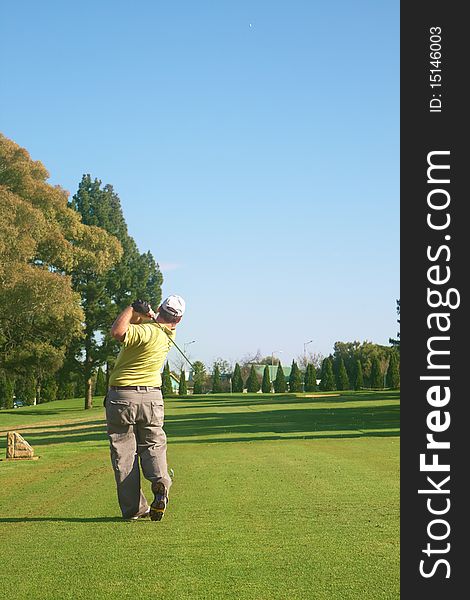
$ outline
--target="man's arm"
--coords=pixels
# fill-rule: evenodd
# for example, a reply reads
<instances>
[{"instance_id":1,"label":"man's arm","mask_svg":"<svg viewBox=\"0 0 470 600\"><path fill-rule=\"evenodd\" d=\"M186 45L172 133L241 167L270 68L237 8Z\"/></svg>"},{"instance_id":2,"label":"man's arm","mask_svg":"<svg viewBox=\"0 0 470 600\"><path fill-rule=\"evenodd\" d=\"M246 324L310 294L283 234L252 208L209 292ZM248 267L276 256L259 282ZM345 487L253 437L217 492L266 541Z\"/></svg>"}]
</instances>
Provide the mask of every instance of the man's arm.
<instances>
[{"instance_id":1,"label":"man's arm","mask_svg":"<svg viewBox=\"0 0 470 600\"><path fill-rule=\"evenodd\" d=\"M112 337L121 342L123 341L126 333L130 324L138 324L144 321L142 313L141 315L133 309L132 306L127 306L116 319L113 324L110 332Z\"/></svg>"}]
</instances>

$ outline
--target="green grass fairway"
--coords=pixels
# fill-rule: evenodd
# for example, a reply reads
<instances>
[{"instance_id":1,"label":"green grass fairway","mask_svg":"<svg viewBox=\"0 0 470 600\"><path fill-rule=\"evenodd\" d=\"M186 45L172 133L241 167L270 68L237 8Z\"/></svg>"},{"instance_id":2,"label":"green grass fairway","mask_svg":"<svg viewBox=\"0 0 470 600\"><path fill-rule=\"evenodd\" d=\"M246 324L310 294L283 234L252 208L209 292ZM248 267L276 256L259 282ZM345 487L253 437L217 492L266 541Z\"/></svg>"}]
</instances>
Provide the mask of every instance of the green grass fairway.
<instances>
[{"instance_id":1,"label":"green grass fairway","mask_svg":"<svg viewBox=\"0 0 470 600\"><path fill-rule=\"evenodd\" d=\"M6 430L18 430L33 446L40 460L23 462L0 461L0 536L1 551L0 584L4 598L42 600L148 599L183 600L239 599L326 600L399 600L399 395L395 392L348 392L333 396L239 394L179 398L166 400L166 424L169 464L176 472L169 506L163 522L120 520L100 398L93 410L82 411L83 400L70 400L0 412L1 458L5 458ZM148 482L143 481L144 492L150 491Z\"/></svg>"}]
</instances>

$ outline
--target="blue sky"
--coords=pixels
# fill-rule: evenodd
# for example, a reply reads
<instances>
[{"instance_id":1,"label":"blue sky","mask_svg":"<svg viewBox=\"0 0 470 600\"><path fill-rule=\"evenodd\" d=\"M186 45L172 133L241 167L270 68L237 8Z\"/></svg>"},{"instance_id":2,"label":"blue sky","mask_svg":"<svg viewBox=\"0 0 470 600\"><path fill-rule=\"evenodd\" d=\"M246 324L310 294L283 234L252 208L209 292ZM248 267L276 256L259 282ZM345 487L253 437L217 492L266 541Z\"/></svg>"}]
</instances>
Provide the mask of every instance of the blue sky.
<instances>
[{"instance_id":1,"label":"blue sky","mask_svg":"<svg viewBox=\"0 0 470 600\"><path fill-rule=\"evenodd\" d=\"M1 131L24 147L50 171L51 181L74 193L83 172L113 185L120 198L129 230L142 252L150 250L161 266L164 277L163 294L178 293L187 300L187 314L178 331L179 344L197 340L187 348L193 358L209 363L219 356L233 362L259 349L264 356L281 349L283 364L302 354L305 341L311 351L329 355L335 341L368 340L385 345L396 330L395 298L399 298L399 6L398 1L310 1L166 2L143 0L137 3L110 1L70 3L47 1L41 3L20 1L3 6L0 22L1 87L0 104Z\"/></svg>"}]
</instances>

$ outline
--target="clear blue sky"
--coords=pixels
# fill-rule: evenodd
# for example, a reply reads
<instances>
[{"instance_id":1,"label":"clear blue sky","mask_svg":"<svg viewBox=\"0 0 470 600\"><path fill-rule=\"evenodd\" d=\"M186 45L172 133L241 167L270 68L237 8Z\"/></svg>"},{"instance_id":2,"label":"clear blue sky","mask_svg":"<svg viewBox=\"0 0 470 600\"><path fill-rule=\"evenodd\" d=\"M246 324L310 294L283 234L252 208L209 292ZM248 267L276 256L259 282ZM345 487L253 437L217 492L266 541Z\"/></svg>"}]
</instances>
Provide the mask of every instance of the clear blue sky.
<instances>
[{"instance_id":1,"label":"clear blue sky","mask_svg":"<svg viewBox=\"0 0 470 600\"><path fill-rule=\"evenodd\" d=\"M112 184L120 197L129 230L142 251L150 250L163 269L163 294L178 293L187 300L187 314L179 329L178 342L197 341L187 348L193 358L210 364L218 356L234 361L259 349L266 356L279 349L284 364L303 353L304 342L314 339L307 349L328 355L335 341L367 340L384 344L397 332L395 301L399 295L399 4L398 0L266 1L142 1L133 3L116 0L19 2L3 4L0 20L1 91L0 98L1 131L21 145L48 168L52 181L74 193L83 172Z\"/></svg>"}]
</instances>

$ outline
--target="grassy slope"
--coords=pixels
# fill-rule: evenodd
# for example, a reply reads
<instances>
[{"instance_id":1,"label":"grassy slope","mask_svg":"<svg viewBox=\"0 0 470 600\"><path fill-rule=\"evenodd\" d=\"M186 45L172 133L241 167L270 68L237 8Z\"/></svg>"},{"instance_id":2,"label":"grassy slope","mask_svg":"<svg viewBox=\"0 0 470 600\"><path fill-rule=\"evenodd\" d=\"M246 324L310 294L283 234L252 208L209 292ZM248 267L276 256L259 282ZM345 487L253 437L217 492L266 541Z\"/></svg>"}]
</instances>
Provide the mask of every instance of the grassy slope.
<instances>
[{"instance_id":1,"label":"grassy slope","mask_svg":"<svg viewBox=\"0 0 470 600\"><path fill-rule=\"evenodd\" d=\"M326 398L254 395L213 396L167 400L166 430L169 438L169 462L176 472L168 514L160 524L147 521L130 523L119 520L101 406L86 412L81 409L82 401L73 400L0 412L0 430L20 430L41 457L37 462L0 462L0 506L1 588L9 599L31 598L40 600L133 598L202 599L222 598L253 599L399 599L399 411L398 394L388 393L365 393Z\"/></svg>"}]
</instances>

